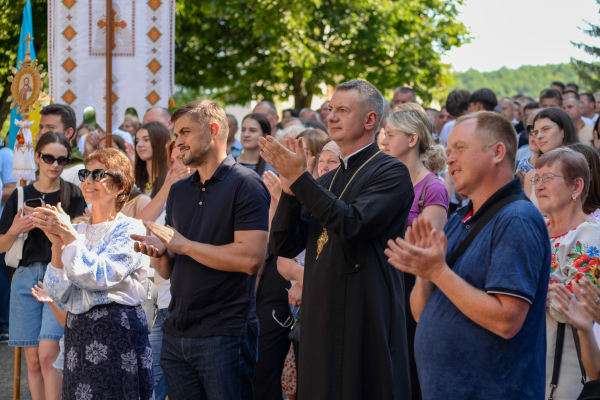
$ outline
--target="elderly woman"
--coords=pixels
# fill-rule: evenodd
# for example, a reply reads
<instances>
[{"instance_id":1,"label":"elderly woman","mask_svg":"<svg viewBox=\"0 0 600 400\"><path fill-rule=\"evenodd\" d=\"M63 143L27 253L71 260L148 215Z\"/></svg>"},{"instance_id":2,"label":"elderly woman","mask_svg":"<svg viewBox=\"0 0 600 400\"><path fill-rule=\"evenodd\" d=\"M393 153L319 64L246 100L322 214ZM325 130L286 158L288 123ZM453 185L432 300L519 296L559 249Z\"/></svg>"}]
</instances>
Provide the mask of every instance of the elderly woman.
<instances>
[{"instance_id":1,"label":"elderly woman","mask_svg":"<svg viewBox=\"0 0 600 400\"><path fill-rule=\"evenodd\" d=\"M551 151L541 156L536 163L536 173L532 180L541 211L545 212L549 219L548 224L552 253L550 284L563 286L573 294L573 286L586 276L597 287L600 274L600 222L591 219L583 212L583 204L590 188L590 172L588 164L584 156L568 148L563 147ZM573 337L573 329L559 309L559 304L553 296L548 296L546 317L547 345L546 370L546 398L553 394L556 399L576 399L582 390L580 366ZM557 386L551 389L555 358L559 357L556 350L557 336L564 333L564 341Z\"/></svg>"},{"instance_id":2,"label":"elderly woman","mask_svg":"<svg viewBox=\"0 0 600 400\"><path fill-rule=\"evenodd\" d=\"M90 154L85 161L85 168L78 172L85 201L92 204L92 215L87 222L73 226L61 207L38 208L32 217L34 224L45 232L52 244L52 258L44 278L44 286L50 297L68 311L65 329L65 367L63 373L63 400L100 398L153 399L152 349L149 342L146 318L142 305L146 298L144 287L148 272L149 259L134 251L132 234L145 235L146 231L142 221L124 216L121 212L134 184L134 178L130 162L122 152L114 149L103 149Z\"/></svg>"}]
</instances>

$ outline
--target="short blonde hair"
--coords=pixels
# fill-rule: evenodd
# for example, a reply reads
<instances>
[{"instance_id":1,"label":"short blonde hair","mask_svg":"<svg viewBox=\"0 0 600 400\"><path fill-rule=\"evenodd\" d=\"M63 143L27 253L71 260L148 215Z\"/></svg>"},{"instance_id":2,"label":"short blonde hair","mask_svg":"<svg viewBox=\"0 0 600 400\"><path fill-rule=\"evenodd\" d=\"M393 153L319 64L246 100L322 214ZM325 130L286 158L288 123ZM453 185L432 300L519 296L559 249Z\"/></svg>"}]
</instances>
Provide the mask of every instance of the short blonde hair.
<instances>
[{"instance_id":1,"label":"short blonde hair","mask_svg":"<svg viewBox=\"0 0 600 400\"><path fill-rule=\"evenodd\" d=\"M421 112L425 113L425 109L420 105L417 103L410 102L406 103L403 103L399 104L393 108L393 112L400 111L409 110L409 109L421 111Z\"/></svg>"},{"instance_id":2,"label":"short blonde hair","mask_svg":"<svg viewBox=\"0 0 600 400\"><path fill-rule=\"evenodd\" d=\"M284 140L290 137L294 139L296 139L299 134L308 129L310 129L303 125L293 125L291 126L285 128L285 129L277 131L275 137L278 142L283 143Z\"/></svg>"},{"instance_id":3,"label":"short blonde hair","mask_svg":"<svg viewBox=\"0 0 600 400\"><path fill-rule=\"evenodd\" d=\"M434 128L432 123L428 116L423 112L414 108L409 108L399 111L395 111L389 115L386 121L391 128L408 134L415 134L419 137L418 150L422 161L427 168L432 172L437 174L445 169L446 153L442 146L434 145L432 135ZM415 103L404 103L403 105Z\"/></svg>"}]
</instances>

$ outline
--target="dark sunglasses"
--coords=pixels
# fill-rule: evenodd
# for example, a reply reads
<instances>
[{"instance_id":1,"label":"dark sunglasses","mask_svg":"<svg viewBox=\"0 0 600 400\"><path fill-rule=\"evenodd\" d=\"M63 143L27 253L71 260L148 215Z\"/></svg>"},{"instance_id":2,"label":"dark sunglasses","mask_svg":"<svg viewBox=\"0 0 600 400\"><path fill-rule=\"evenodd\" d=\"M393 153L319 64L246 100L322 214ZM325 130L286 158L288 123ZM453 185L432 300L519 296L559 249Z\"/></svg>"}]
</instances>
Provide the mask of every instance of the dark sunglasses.
<instances>
[{"instance_id":1,"label":"dark sunglasses","mask_svg":"<svg viewBox=\"0 0 600 400\"><path fill-rule=\"evenodd\" d=\"M86 169L81 169L78 173L79 181L84 182L91 173L92 180L95 182L98 182L102 180L105 176L108 176L113 177L113 175L105 170L101 169L96 169L92 171L90 171Z\"/></svg>"},{"instance_id":2,"label":"dark sunglasses","mask_svg":"<svg viewBox=\"0 0 600 400\"><path fill-rule=\"evenodd\" d=\"M46 163L52 165L55 161L58 162L59 167L60 166L65 166L70 162L70 158L69 157L61 156L57 158L52 155L48 154L43 154L40 152L38 152L39 157Z\"/></svg>"}]
</instances>

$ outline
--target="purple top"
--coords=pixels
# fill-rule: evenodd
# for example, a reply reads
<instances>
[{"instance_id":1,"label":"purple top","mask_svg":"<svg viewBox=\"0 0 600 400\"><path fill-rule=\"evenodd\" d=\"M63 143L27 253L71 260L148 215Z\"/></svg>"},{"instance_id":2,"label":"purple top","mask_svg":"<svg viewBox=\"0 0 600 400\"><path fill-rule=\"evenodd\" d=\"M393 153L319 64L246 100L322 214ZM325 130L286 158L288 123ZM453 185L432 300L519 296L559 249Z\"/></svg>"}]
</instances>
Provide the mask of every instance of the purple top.
<instances>
[{"instance_id":1,"label":"purple top","mask_svg":"<svg viewBox=\"0 0 600 400\"><path fill-rule=\"evenodd\" d=\"M423 208L433 205L439 205L448 210L449 204L449 197L447 189L444 183L439 179L434 179L427 187L424 199L424 204ZM408 217L408 226L412 226L413 221L420 213L418 203L421 197L423 189L427 182L432 177L436 177L435 173L429 173L427 176L414 186L415 197Z\"/></svg>"}]
</instances>

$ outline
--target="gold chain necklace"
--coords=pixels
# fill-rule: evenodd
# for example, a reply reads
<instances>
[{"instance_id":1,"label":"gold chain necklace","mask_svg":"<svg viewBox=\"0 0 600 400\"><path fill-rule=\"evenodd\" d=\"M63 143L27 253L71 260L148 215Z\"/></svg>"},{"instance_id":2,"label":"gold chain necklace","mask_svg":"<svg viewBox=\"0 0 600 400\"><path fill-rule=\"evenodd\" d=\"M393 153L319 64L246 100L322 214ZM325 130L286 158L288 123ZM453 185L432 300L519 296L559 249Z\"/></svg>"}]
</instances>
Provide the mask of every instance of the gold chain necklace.
<instances>
[{"instance_id":1,"label":"gold chain necklace","mask_svg":"<svg viewBox=\"0 0 600 400\"><path fill-rule=\"evenodd\" d=\"M323 228L323 231L319 237L317 241L317 253L316 260L318 260L320 254L324 246L328 241L328 236L327 229ZM360 166L358 170L354 174L346 185L338 199L340 201L345 192L348 187L360 170L376 156L382 151L380 150L372 156ZM329 189L330 193L335 180L340 169L339 166L332 180Z\"/></svg>"}]
</instances>

